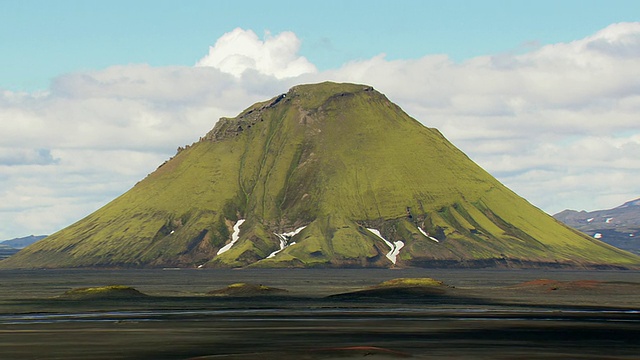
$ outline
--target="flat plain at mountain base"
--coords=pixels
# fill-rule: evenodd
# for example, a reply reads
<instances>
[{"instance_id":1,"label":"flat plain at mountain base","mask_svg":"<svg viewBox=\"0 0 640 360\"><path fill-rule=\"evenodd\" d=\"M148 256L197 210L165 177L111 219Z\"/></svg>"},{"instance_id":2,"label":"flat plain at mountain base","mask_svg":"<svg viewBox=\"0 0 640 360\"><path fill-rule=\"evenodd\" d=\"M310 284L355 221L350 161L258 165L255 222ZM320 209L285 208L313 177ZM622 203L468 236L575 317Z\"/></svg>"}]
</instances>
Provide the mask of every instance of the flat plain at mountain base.
<instances>
[{"instance_id":1,"label":"flat plain at mountain base","mask_svg":"<svg viewBox=\"0 0 640 360\"><path fill-rule=\"evenodd\" d=\"M328 359L464 358L475 359L633 359L640 353L640 272L629 271L455 270L414 269L396 270L375 269L329 270L142 270L94 271L88 270L0 271L0 351L3 359ZM381 283L396 278L431 278L442 282L437 291L405 291L401 297L371 290ZM128 298L70 298L61 295L73 289L116 285L131 287L147 295ZM266 296L211 296L206 293L242 283L288 290Z\"/></svg>"}]
</instances>

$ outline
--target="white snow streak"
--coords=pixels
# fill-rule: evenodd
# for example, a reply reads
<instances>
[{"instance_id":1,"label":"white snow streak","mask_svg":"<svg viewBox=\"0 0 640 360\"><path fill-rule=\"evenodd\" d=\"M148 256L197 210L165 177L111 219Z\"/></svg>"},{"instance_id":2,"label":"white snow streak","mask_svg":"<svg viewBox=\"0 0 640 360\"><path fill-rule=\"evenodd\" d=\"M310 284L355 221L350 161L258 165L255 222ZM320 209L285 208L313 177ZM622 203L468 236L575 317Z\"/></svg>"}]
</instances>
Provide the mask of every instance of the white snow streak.
<instances>
[{"instance_id":1,"label":"white snow streak","mask_svg":"<svg viewBox=\"0 0 640 360\"><path fill-rule=\"evenodd\" d=\"M423 228L418 227L418 230L426 237L438 243L439 243L439 240L431 236L422 229Z\"/></svg>"},{"instance_id":2,"label":"white snow streak","mask_svg":"<svg viewBox=\"0 0 640 360\"><path fill-rule=\"evenodd\" d=\"M220 249L217 253L217 255L219 255L227 251L238 241L240 229L239 228L245 221L245 219L239 219L233 227L232 240L231 242Z\"/></svg>"},{"instance_id":3,"label":"white snow streak","mask_svg":"<svg viewBox=\"0 0 640 360\"><path fill-rule=\"evenodd\" d=\"M275 251L270 254L267 258L271 258L273 257L278 253L286 248L286 247L294 245L296 242L287 243L292 239L292 238L303 230L307 226L303 226L291 232L279 234L277 233L273 233L279 238L280 242L280 249Z\"/></svg>"},{"instance_id":4,"label":"white snow streak","mask_svg":"<svg viewBox=\"0 0 640 360\"><path fill-rule=\"evenodd\" d=\"M404 243L401 241L397 241L393 243L392 243L384 238L381 234L379 230L371 228L367 228L369 231L384 241L385 243L392 250L385 256L394 264L396 264L397 259L397 255L399 254L401 248L404 247Z\"/></svg>"}]
</instances>

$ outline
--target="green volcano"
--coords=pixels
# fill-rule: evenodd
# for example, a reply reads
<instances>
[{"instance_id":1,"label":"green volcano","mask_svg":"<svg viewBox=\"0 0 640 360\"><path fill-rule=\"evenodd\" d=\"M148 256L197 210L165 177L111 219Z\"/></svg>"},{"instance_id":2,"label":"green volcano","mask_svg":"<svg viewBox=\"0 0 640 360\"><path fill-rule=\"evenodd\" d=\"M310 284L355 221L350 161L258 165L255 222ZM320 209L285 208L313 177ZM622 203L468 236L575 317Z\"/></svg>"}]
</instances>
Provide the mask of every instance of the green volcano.
<instances>
[{"instance_id":1,"label":"green volcano","mask_svg":"<svg viewBox=\"0 0 640 360\"><path fill-rule=\"evenodd\" d=\"M633 267L640 264L640 258L607 245L562 225L502 185L443 137L436 129L425 127L371 87L351 84L324 83L295 86L287 93L250 107L235 118L222 118L208 134L173 157L123 195L87 217L1 262L1 267L403 267L412 266L435 267L467 267L610 266Z\"/></svg>"}]
</instances>

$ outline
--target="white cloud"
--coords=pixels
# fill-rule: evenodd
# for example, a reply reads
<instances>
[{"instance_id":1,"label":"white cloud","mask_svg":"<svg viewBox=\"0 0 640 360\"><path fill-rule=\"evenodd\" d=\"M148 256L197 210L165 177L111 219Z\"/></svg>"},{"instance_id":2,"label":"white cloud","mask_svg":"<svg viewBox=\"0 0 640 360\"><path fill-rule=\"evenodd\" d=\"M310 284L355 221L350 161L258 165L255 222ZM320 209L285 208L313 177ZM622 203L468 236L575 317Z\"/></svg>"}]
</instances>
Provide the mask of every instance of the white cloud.
<instances>
[{"instance_id":1,"label":"white cloud","mask_svg":"<svg viewBox=\"0 0 640 360\"><path fill-rule=\"evenodd\" d=\"M316 67L305 58L298 55L301 42L293 32L283 32L275 36L267 33L263 42L253 31L237 28L231 32L225 34L219 38L214 46L210 47L208 55L198 61L197 66L216 68L223 72L239 77L247 70L254 70L261 74L273 76L279 79L294 77L304 74L317 72Z\"/></svg>"},{"instance_id":2,"label":"white cloud","mask_svg":"<svg viewBox=\"0 0 640 360\"><path fill-rule=\"evenodd\" d=\"M295 84L329 80L370 84L427 126L436 127L459 148L512 189L546 211L555 212L567 207L592 209L610 207L640 196L640 131L637 114L640 109L640 77L635 76L640 66L640 23L614 24L588 37L571 42L542 46L520 55L500 54L477 57L458 64L444 55L429 55L418 59L387 60L384 54L369 59L350 62L339 68L321 72L299 54L300 40L292 33L268 35L261 41L252 31L237 29L223 36L195 67L153 67L146 65L113 66L99 71L66 74L56 79L48 91L34 94L3 91L0 99L0 239L36 233L50 233L77 220L122 193L175 153L176 147L192 143L207 132L221 116L233 116L250 105L282 93Z\"/></svg>"}]
</instances>

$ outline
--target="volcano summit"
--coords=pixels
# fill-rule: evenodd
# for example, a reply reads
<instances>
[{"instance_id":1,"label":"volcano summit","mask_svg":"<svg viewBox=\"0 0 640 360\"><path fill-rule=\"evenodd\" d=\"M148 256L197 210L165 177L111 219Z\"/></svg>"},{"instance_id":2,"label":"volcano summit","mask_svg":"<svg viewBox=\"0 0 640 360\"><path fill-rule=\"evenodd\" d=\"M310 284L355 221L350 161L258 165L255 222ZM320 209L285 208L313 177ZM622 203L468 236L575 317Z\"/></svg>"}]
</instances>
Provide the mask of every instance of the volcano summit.
<instances>
[{"instance_id":1,"label":"volcano summit","mask_svg":"<svg viewBox=\"0 0 640 360\"><path fill-rule=\"evenodd\" d=\"M223 118L199 141L185 148L134 187L93 214L0 262L0 267L39 268L64 267L441 267L539 267L564 267L639 266L639 258L566 227L505 187L450 143L437 130L423 126L370 86L347 84L323 83L297 86L273 99L249 107L235 118Z\"/></svg>"}]
</instances>

